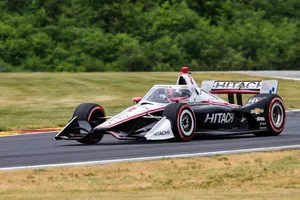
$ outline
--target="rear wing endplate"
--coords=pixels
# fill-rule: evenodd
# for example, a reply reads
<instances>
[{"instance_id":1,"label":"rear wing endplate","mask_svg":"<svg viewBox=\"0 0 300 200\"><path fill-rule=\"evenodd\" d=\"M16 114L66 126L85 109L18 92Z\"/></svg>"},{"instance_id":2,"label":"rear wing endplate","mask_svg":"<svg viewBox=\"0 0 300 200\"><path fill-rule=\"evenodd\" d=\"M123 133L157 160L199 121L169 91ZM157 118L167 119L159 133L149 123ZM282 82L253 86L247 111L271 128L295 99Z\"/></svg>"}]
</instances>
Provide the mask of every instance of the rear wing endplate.
<instances>
[{"instance_id":1,"label":"rear wing endplate","mask_svg":"<svg viewBox=\"0 0 300 200\"><path fill-rule=\"evenodd\" d=\"M225 81L207 80L203 80L202 83L201 88L214 94L228 94L228 97L229 103L234 103L234 99L233 95L236 94L237 98L237 103L242 106L242 99L241 95L244 94L276 94L278 89L278 81L276 80L251 81Z\"/></svg>"}]
</instances>

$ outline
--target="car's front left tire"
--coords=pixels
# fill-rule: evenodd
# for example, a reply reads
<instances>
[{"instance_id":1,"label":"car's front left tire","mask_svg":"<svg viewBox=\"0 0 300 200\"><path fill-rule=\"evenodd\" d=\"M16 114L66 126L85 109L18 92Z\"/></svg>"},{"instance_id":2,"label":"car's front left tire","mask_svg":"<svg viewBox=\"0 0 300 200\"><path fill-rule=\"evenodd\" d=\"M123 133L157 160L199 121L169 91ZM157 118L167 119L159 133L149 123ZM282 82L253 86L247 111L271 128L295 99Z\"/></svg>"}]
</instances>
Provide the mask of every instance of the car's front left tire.
<instances>
[{"instance_id":1,"label":"car's front left tire","mask_svg":"<svg viewBox=\"0 0 300 200\"><path fill-rule=\"evenodd\" d=\"M90 125L93 128L102 123L107 119L103 118L105 117L105 112L103 108L100 105L92 103L81 103L75 110L73 114L73 117L77 116L79 121L87 121ZM79 143L86 144L95 144L101 141L103 137L103 133L99 132L96 133L88 134L87 136L81 139L77 140Z\"/></svg>"}]
</instances>

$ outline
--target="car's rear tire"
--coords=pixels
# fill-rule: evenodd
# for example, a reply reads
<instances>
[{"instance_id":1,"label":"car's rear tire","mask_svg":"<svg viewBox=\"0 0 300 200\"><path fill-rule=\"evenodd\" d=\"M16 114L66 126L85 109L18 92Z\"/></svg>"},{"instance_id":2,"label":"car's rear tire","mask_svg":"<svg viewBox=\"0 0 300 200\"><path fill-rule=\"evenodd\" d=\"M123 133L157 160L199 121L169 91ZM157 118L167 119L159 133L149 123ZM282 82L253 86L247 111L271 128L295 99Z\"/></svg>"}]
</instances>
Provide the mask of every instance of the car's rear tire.
<instances>
[{"instance_id":1,"label":"car's rear tire","mask_svg":"<svg viewBox=\"0 0 300 200\"><path fill-rule=\"evenodd\" d=\"M172 103L167 106L164 111L162 116L164 116L171 121L172 129L176 141L186 142L192 139L194 135L196 127L196 118L194 112L191 107L187 104L181 103Z\"/></svg>"},{"instance_id":2,"label":"car's rear tire","mask_svg":"<svg viewBox=\"0 0 300 200\"><path fill-rule=\"evenodd\" d=\"M77 116L79 121L87 121L90 125L93 128L102 123L106 120L105 118L101 118L101 117L105 117L105 112L103 108L100 105L92 103L81 103L75 110L73 114L73 117ZM89 134L85 137L76 141L80 142L78 143L87 144L95 144L99 142L100 142L103 137L103 133L98 133L98 132L93 134Z\"/></svg>"},{"instance_id":3,"label":"car's rear tire","mask_svg":"<svg viewBox=\"0 0 300 200\"><path fill-rule=\"evenodd\" d=\"M259 136L278 136L283 130L285 125L286 117L286 113L283 101L282 101L281 97L275 94L273 94L268 98L264 111L264 115L268 131L264 132L254 133L254 135Z\"/></svg>"}]
</instances>

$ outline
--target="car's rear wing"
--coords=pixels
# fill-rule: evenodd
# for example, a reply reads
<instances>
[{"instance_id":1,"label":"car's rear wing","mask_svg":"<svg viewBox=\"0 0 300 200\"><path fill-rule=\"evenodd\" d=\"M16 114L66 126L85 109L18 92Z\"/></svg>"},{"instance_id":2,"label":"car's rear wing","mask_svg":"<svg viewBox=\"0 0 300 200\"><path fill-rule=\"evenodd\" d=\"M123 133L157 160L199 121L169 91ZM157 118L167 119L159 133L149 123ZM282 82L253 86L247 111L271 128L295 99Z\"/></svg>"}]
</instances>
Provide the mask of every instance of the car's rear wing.
<instances>
[{"instance_id":1,"label":"car's rear wing","mask_svg":"<svg viewBox=\"0 0 300 200\"><path fill-rule=\"evenodd\" d=\"M203 80L202 83L201 88L214 94L228 94L228 99L229 103L234 103L234 94L236 94L237 99L237 103L242 106L242 94L257 94L272 93L276 94L278 89L278 81L276 80L251 81L225 81L207 80Z\"/></svg>"}]
</instances>

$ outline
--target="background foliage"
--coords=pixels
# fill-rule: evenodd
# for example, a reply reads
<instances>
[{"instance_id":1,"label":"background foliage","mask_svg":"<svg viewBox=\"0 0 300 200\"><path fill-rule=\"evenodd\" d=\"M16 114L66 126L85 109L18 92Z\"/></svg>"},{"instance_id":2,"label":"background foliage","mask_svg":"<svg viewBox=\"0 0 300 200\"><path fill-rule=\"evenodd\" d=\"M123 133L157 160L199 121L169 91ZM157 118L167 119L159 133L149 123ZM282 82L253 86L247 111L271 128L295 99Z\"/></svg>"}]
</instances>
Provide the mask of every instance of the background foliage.
<instances>
[{"instance_id":1,"label":"background foliage","mask_svg":"<svg viewBox=\"0 0 300 200\"><path fill-rule=\"evenodd\" d=\"M300 69L300 0L211 0L68 0L0 0L0 71L89 71L173 71L184 65L188 65L193 70L237 70Z\"/></svg>"}]
</instances>

